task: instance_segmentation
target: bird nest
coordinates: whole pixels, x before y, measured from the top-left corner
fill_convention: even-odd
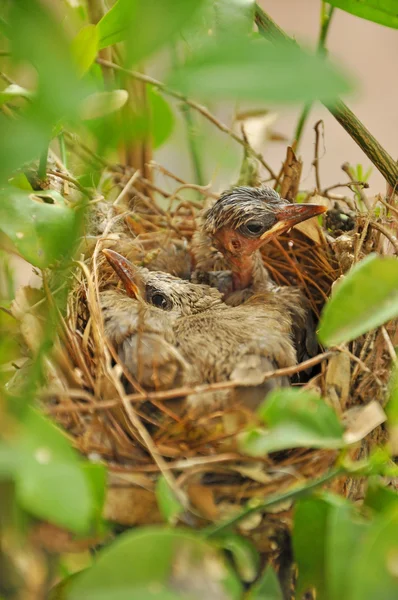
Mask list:
[[[334,465],[337,454],[334,450],[295,449],[276,452],[261,458],[243,455],[237,444],[237,435],[256,421],[256,415],[239,406],[210,409],[198,416],[182,409],[186,396],[195,392],[234,386],[231,382],[164,390],[146,390],[129,374],[105,336],[99,300],[100,291],[118,286],[117,278],[100,252],[103,248],[128,249],[130,259],[141,265],[154,265],[162,269],[162,251],[171,244],[181,264],[196,227],[196,217],[203,203],[180,198],[184,184],[174,181],[175,190],[161,196],[137,176],[131,185],[131,173],[114,174],[119,195],[116,200],[97,204],[82,241],[66,315],[62,320],[43,397],[43,408],[69,435],[77,449],[91,460],[104,462],[108,469],[108,484],[104,515],[106,519],[125,527],[156,523],[163,520],[156,497],[157,483],[161,475],[180,499],[185,499],[187,509],[182,518],[190,526],[201,527],[240,514],[242,508],[321,476]],[[299,286],[308,298],[315,315],[319,315],[335,281],[355,262],[371,251],[384,252],[382,234],[361,217],[352,219],[354,228],[344,233],[330,226],[327,232],[313,220],[269,243],[262,250],[267,267],[277,284]],[[316,372],[305,386],[316,389],[344,420],[371,399],[383,403],[390,359],[382,330],[374,330],[346,347],[330,352],[321,351],[310,361]],[[261,511],[238,523],[239,531],[248,537],[270,558],[278,556],[287,543],[291,517],[291,504],[286,503],[266,512]],[[357,499],[361,494],[360,486],[344,476],[332,482],[333,490]],[[363,456],[382,433],[380,427],[353,449],[354,459]],[[214,195],[199,187],[196,192],[205,202]],[[291,375],[309,365],[281,369],[284,374]]]

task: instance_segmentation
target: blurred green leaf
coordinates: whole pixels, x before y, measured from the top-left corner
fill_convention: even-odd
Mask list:
[[[255,0],[214,0],[214,8],[216,15],[216,23],[217,27],[221,32],[242,34],[251,32],[253,29]]]
[[[358,514],[354,506],[341,497],[330,494],[323,494],[319,497],[306,498],[299,501],[295,508],[292,540],[295,559],[298,565],[299,574],[298,579],[296,597],[300,598],[304,592],[313,587],[317,589],[316,597],[320,600],[343,600],[348,599],[347,593],[348,585],[351,576],[350,565],[356,550],[367,530],[368,525]]]
[[[93,528],[97,530],[99,525],[102,525],[102,513],[105,500],[107,485],[107,472],[105,466],[101,464],[97,464],[89,462],[83,462],[81,466],[92,493],[92,512]]]
[[[364,501],[364,505],[369,507],[377,512],[385,512],[392,509],[398,510],[398,493],[391,488],[386,486],[379,477],[370,477],[368,480],[366,493]]]
[[[0,106],[16,98],[21,97],[26,98],[30,98],[34,95],[30,91],[16,84],[12,84],[0,92]]]
[[[75,212],[66,206],[61,196],[62,201],[49,204],[39,200],[40,193],[28,193],[10,188],[0,193],[0,228],[12,241],[20,254],[33,265],[44,269],[55,261],[71,253],[73,246],[72,242],[76,235],[76,223]],[[54,197],[54,193],[50,194]]]
[[[298,575],[296,597],[299,598],[312,587],[317,587],[317,598],[326,599],[326,569],[325,544],[327,533],[327,522],[330,506],[327,502],[320,498],[312,497],[299,500],[295,507],[292,540],[295,560],[298,566]]]
[[[328,518],[328,526],[325,538],[326,576],[326,580],[328,585],[328,600],[349,600],[348,590],[350,582],[352,576],[351,567],[352,560],[361,544],[364,537],[369,527],[369,523],[364,520],[358,513],[355,507],[351,504],[338,498],[330,507]]]
[[[319,330],[319,339],[324,345],[331,346],[350,341],[398,315],[398,260],[394,257],[383,257],[371,254],[352,268],[342,281],[338,283],[322,313]]]
[[[121,109],[126,103],[128,99],[128,92],[123,89],[101,92],[97,92],[85,98],[81,106],[80,112],[83,120],[87,120],[98,119]]]
[[[133,63],[140,61],[159,49],[164,45],[170,43],[178,32],[192,17],[195,12],[201,5],[204,0],[147,0],[143,2],[139,0],[117,0],[113,7],[108,11],[97,25],[100,39],[99,46],[101,48],[123,41],[127,40],[129,60]]]
[[[161,513],[167,522],[170,523],[175,524],[179,515],[184,511],[184,509],[165,479],[162,475],[158,480],[156,486],[156,498]]]
[[[163,96],[156,91],[152,87],[148,86],[148,98],[150,114],[151,128],[150,126],[154,149],[155,149],[162,145],[168,139],[172,132],[174,127],[174,116],[170,106]]]
[[[81,77],[89,70],[95,59],[98,51],[99,39],[98,28],[94,25],[87,25],[81,29],[72,42],[71,47],[72,54],[77,66],[78,73]]]
[[[147,600],[158,598],[165,600],[186,600],[193,598],[211,596],[236,600],[241,599],[242,589],[238,579],[214,545],[204,541],[198,534],[180,529],[170,530],[157,527],[151,527],[129,532],[121,536],[109,547],[98,554],[95,564],[77,577],[73,583],[66,589],[65,600]]]
[[[13,3],[10,12],[11,48],[14,60],[27,61],[33,65],[38,73],[38,79],[37,98],[32,110],[39,114],[44,123],[52,121],[64,116],[76,114],[76,109],[86,92],[86,86],[79,79],[70,49],[70,43],[61,24],[54,17],[54,13],[46,9],[42,2],[35,0],[19,0]],[[40,43],[36,43],[38,32],[40,32]]]
[[[11,178],[9,180],[9,184],[18,189],[31,192],[33,191],[33,189],[31,185],[24,172],[21,171]]]
[[[20,0],[10,3],[9,25],[10,47],[13,61],[31,64],[36,69],[38,76],[37,88],[31,102],[27,103],[25,109],[17,119],[10,119],[0,114],[0,128],[2,132],[0,140],[0,181],[7,179],[13,171],[27,161],[37,158],[49,144],[53,124],[61,118],[76,117],[78,105],[87,93],[87,84],[79,79],[70,51],[70,44],[60,23],[55,20],[52,11],[47,10],[39,0]]]
[[[234,564],[239,575],[242,581],[246,583],[250,583],[256,579],[260,564],[260,557],[254,545],[246,538],[239,535],[228,532],[214,538],[218,545],[222,548],[230,552],[233,558]]]
[[[382,514],[375,519],[361,543],[357,545],[357,551],[350,569],[350,575],[348,579],[350,592],[348,596],[350,600],[392,600],[398,597],[398,511],[394,510]]]
[[[398,19],[397,0],[328,0],[329,3],[334,6],[352,14],[374,22],[383,25],[393,28],[398,28]]]
[[[247,600],[285,600],[277,577],[274,570],[269,566],[258,581],[250,588],[246,596]]]
[[[77,533],[88,533],[94,509],[93,494],[91,487],[77,452],[73,450],[60,430],[47,419],[32,409],[28,407],[22,425],[22,433],[12,442],[17,459],[15,476],[16,482],[16,493],[19,503],[29,512],[35,516],[46,520]]]
[[[334,411],[325,401],[312,391],[308,391],[291,388],[284,388],[275,391],[268,395],[266,400],[258,410],[260,418],[268,425],[268,429],[257,428],[241,434],[239,441],[241,449],[251,455],[259,456],[282,449],[299,447],[336,448],[343,446],[343,428]]]
[[[212,43],[198,52],[170,77],[169,84],[184,94],[214,99],[258,100],[270,102],[284,102],[311,101],[316,99],[331,100],[340,94],[346,93],[350,88],[348,81],[342,74],[322,57],[308,53],[292,44],[270,44],[261,39],[253,40],[237,36],[226,36],[219,39],[218,44]]]

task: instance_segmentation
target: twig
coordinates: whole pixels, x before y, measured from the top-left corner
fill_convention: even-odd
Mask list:
[[[119,377],[114,379],[114,384],[117,390],[127,415],[140,436],[148,451],[151,455],[169,486],[174,493],[176,497],[184,507],[186,510],[188,507],[188,503],[186,495],[183,492],[178,486],[173,475],[167,467],[167,464],[159,452],[151,437],[137,414],[132,407],[125,394]]]
[[[387,347],[387,349],[390,355],[392,362],[395,363],[397,362],[397,355],[393,344],[385,326],[381,326],[381,332],[382,334]]]
[[[398,164],[386,151],[372,135],[350,109],[342,102],[342,101],[338,100],[332,104],[323,103],[326,107],[333,115],[340,124],[353,139],[385,178],[390,185],[394,188],[397,184],[398,180]],[[282,41],[292,44],[297,43],[291,38],[256,4],[255,9],[255,21],[261,34],[272,42],[280,43]]]
[[[185,397],[194,394],[198,394],[240,387],[250,387],[259,383],[251,384],[246,381],[237,381],[227,381],[189,387],[188,386],[174,389],[157,392],[151,392],[143,394],[132,394],[125,396],[129,402],[139,402],[157,400],[175,399]],[[320,363],[334,355],[337,351],[327,351],[303,362],[291,367],[287,367],[267,372],[263,375],[262,382],[275,377],[289,376],[307,369]],[[76,410],[82,413],[89,413],[93,411],[101,411],[116,407],[121,403],[117,400],[104,400],[94,406],[92,405],[85,405],[79,406]],[[65,412],[61,407],[50,407],[48,412],[52,413]]]
[[[207,108],[188,98],[180,93],[170,89],[161,82],[151,77],[138,72],[133,71],[120,66],[112,62],[97,58],[95,62],[107,68],[122,72],[133,78],[153,86],[169,96],[176,98],[198,112],[219,129],[233,139],[243,147],[263,165],[273,179],[276,179],[276,176],[272,169],[265,161],[260,153],[258,153],[240,137],[224,124],[217,119]]]
[[[375,229],[382,233],[390,242],[394,248],[395,251],[398,256],[398,240],[396,236],[388,229],[384,226],[379,223],[372,221],[370,221],[369,225],[374,229]]]
[[[320,135],[319,128],[322,124],[324,130],[324,124],[322,120],[318,120],[314,126],[315,136],[315,142],[314,159],[312,163],[315,169],[315,176],[317,192],[321,192],[321,187],[319,171],[319,141]]]
[[[317,47],[317,51],[319,55],[326,55],[326,40],[334,10],[334,6],[326,7],[326,2],[322,0],[321,9],[321,25]],[[304,107],[298,121],[293,141],[296,141],[296,148],[298,147],[301,139],[302,133],[312,107],[312,103],[308,102]]]
[[[357,181],[352,181],[348,183],[343,183],[335,184],[324,189],[321,193],[322,196],[324,196],[328,197],[328,193],[332,190],[342,187],[347,187],[351,190],[351,186],[361,186],[366,189],[369,188],[369,184],[365,182]]]
[[[136,170],[122,189],[113,203],[113,206],[115,206],[121,202],[130,190],[133,185],[138,178],[140,178],[140,171]]]
[[[47,173],[66,181],[74,185],[80,192],[86,196],[86,197],[91,198],[91,193],[82,186],[76,179],[69,175],[65,173],[57,171],[52,170],[48,170]]]
[[[390,204],[384,200],[379,196],[377,199],[377,202],[379,202],[384,205],[387,209],[391,210],[394,214],[398,216],[398,208],[397,208],[391,204]]]
[[[357,192],[360,196],[361,200],[366,207],[369,212],[372,208],[366,195],[363,191],[364,186],[365,187],[370,187],[367,185],[368,186],[363,185],[362,187],[357,187],[357,183],[355,182],[351,172],[350,167],[348,163],[344,163],[341,168],[346,173],[349,178],[351,182],[355,187]]]

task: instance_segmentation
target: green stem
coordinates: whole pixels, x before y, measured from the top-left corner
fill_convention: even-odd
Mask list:
[[[321,7],[321,24],[317,47],[318,54],[322,55],[326,54],[326,40],[334,10],[334,6],[327,8],[324,0],[323,0]],[[298,148],[304,128],[312,107],[312,102],[309,102],[304,106],[297,125],[294,136],[294,140],[296,143],[296,149]]]
[[[182,104],[181,107],[181,111],[184,117],[186,125],[188,142],[191,158],[193,168],[195,176],[195,183],[202,186],[205,185],[205,181],[203,173],[202,166],[200,158],[200,153],[198,145],[198,140],[196,135],[195,130],[194,122],[192,112],[189,106]]]
[[[64,134],[63,132],[58,135],[58,139],[60,155],[61,160],[65,168],[67,169],[67,153]]]
[[[354,114],[340,99],[329,105],[325,104],[326,107],[346,131],[354,140],[369,159],[376,167],[384,177],[391,187],[396,188],[398,180],[398,165]],[[256,4],[255,20],[258,27],[259,31],[264,37],[273,42],[281,42],[281,40],[291,44],[297,43],[291,38]]]
[[[45,180],[47,175],[47,166],[49,149],[49,145],[47,145],[45,149],[43,151],[40,156],[38,171],[38,176],[40,180]]]
[[[278,504],[307,495],[315,489],[333,479],[345,473],[344,469],[340,468],[335,468],[330,471],[318,479],[300,487],[296,487],[283,494],[277,495],[278,494],[272,495],[263,503],[253,507],[250,507],[244,510],[238,515],[220,524],[208,527],[201,532],[207,537],[217,535],[225,530],[230,528],[252,514],[261,511],[265,511]]]
[[[199,149],[195,132],[194,118],[193,116],[191,107],[184,103],[182,103],[180,109],[186,124],[187,138],[190,155],[195,178],[195,183],[202,186],[205,184]],[[171,59],[173,68],[178,68],[180,62],[176,47],[173,43],[170,48]]]

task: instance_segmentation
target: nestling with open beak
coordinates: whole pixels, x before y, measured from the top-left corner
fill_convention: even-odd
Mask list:
[[[221,195],[211,208],[203,213],[201,226],[193,239],[193,252],[196,263],[196,271],[193,280],[214,285],[223,293],[225,302],[233,306],[238,305],[257,293],[271,292],[275,294],[283,307],[290,313],[294,330],[293,334],[299,362],[316,354],[318,348],[315,333],[315,328],[307,300],[298,288],[287,286],[277,286],[271,279],[264,265],[260,249],[267,242],[299,223],[325,212],[326,207],[314,204],[292,204],[282,199],[276,191],[268,187],[253,188],[249,187],[238,187]]]
[[[105,315],[106,333],[117,348],[128,369],[134,374],[130,358],[126,356],[126,351],[132,344],[124,339],[136,335],[132,328],[126,327],[126,321],[136,323],[137,301],[145,306],[153,328],[158,318],[157,334],[161,335],[162,329],[166,332],[176,351],[189,366],[185,372],[186,381],[192,384],[201,384],[232,380],[253,384],[258,387],[241,388],[237,389],[237,400],[254,409],[269,390],[276,386],[288,385],[287,378],[275,378],[263,383],[263,374],[276,368],[291,366],[296,363],[296,354],[291,341],[292,324],[289,314],[283,309],[272,293],[254,297],[247,304],[236,307],[228,307],[222,300],[221,295],[217,290],[205,285],[194,284],[161,272],[153,272],[134,266],[122,256],[110,249],[103,252],[121,279],[129,297],[124,297],[121,312],[112,314],[110,307]],[[196,405],[220,402],[220,394],[188,398],[189,403]],[[231,400],[232,391],[221,394],[223,402]],[[115,292],[105,292],[102,294],[115,294]]]
[[[273,284],[264,265],[259,251],[262,246],[277,236],[287,231],[299,223],[325,212],[326,207],[314,204],[293,204],[283,200],[275,190],[266,186],[258,188],[246,187],[237,187],[222,194],[212,207],[203,212],[199,229],[194,235],[192,249],[196,265],[195,279],[207,283],[211,272],[230,271],[232,276],[229,293],[224,294],[226,302],[237,305],[252,293],[263,291]]]

